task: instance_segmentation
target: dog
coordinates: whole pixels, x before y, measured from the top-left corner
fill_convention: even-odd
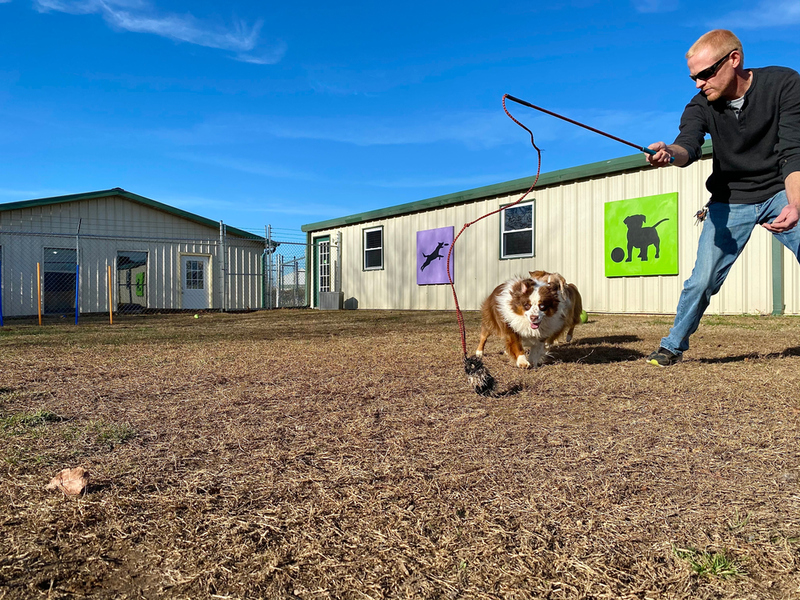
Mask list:
[[[448,246],[449,244],[440,241],[434,251],[430,254],[426,254],[422,253],[426,259],[423,265],[421,266],[420,271],[424,271],[424,269],[428,266],[436,259],[441,259],[446,257],[440,253],[444,246]]]
[[[662,219],[652,226],[644,227],[646,219],[645,215],[637,214],[626,217],[622,222],[628,227],[627,238],[627,255],[626,262],[631,262],[632,258],[632,252],[634,248],[639,248],[639,259],[642,261],[648,261],[647,255],[650,244],[655,246],[655,254],[654,258],[659,258],[660,246],[660,238],[656,229],[657,226],[668,219]]]
[[[528,278],[516,277],[498,285],[482,304],[482,318],[480,339],[475,355],[482,358],[487,339],[493,334],[504,338],[506,352],[519,368],[528,368],[541,366],[549,348],[566,332],[566,341],[571,342],[575,326],[579,323],[582,310],[582,299],[576,285],[567,283],[561,274],[542,271],[531,271]]]

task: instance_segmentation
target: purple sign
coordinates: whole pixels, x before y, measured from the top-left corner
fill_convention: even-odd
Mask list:
[[[454,236],[454,226],[422,231],[417,232],[417,285],[448,284],[447,263],[448,253],[450,257],[450,273],[454,278],[454,256],[450,251]]]

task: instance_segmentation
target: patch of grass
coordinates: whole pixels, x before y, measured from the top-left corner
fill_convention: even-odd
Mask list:
[[[5,431],[20,432],[25,429],[37,427],[52,422],[59,422],[63,420],[61,417],[49,411],[41,409],[32,413],[17,413],[4,417],[0,417],[0,426]]]
[[[746,573],[734,560],[727,555],[725,551],[719,552],[711,552],[703,551],[692,548],[679,548],[675,547],[674,551],[677,557],[687,562],[694,573],[701,577],[706,576],[727,579],[746,575]]]
[[[799,318],[739,317],[701,328],[686,359],[671,369],[653,369],[640,360],[657,346],[672,317],[595,315],[576,330],[576,342],[553,347],[554,364],[523,371],[502,354],[503,342],[492,338],[485,362],[501,389],[519,383],[519,393],[493,399],[477,396],[464,378],[455,315],[449,312],[322,311],[296,310],[193,318],[184,314],[115,319],[113,327],[96,321],[42,327],[51,335],[0,338],[0,387],[0,417],[47,408],[65,419],[0,435],[3,600],[24,600],[42,595],[41,582],[52,597],[102,597],[419,598],[665,598],[676,600],[731,600],[786,596],[796,589],[800,526],[796,480],[800,470],[796,389],[800,384]],[[42,489],[59,470],[80,465],[91,470],[92,488],[79,503]],[[468,350],[472,353],[480,333],[480,313],[466,311]]]
[[[128,423],[117,424],[113,423],[107,423],[100,421],[90,423],[89,431],[93,433],[100,444],[112,446],[126,442],[139,436],[137,430]]]
[[[750,519],[749,513],[741,514],[737,508],[735,511],[734,517],[728,520],[727,526],[730,531],[738,531],[744,528],[748,523]]]

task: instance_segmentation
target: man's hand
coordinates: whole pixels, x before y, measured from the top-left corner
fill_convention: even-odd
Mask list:
[[[646,153],[645,157],[650,164],[657,167],[663,167],[671,164],[674,166],[683,166],[687,164],[689,160],[689,154],[683,147],[675,144],[667,145],[663,142],[657,142],[647,147],[655,152],[655,154]]]
[[[790,230],[795,227],[800,219],[800,212],[797,207],[790,204],[786,206],[772,223],[767,223],[761,224],[764,228],[773,233],[781,233]]]
[[[652,165],[658,167],[669,165],[672,155],[669,151],[668,147],[665,143],[660,141],[648,146],[649,149],[656,151],[655,155],[647,153],[645,155],[647,161]]]

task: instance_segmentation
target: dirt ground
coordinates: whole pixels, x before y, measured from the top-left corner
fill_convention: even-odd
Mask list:
[[[519,393],[501,398],[479,397],[469,386],[463,370],[458,326],[453,312],[283,310],[249,314],[153,315],[45,325],[5,322],[0,341],[0,598],[531,599],[800,599],[800,362],[799,319],[788,317],[705,317],[684,362],[662,370],[643,361],[670,327],[671,317],[592,315],[571,344],[554,348],[548,365],[526,372],[513,367],[497,339],[489,339],[485,363],[502,387],[519,384]],[[81,466],[90,471],[90,486],[77,498],[44,488],[58,470]],[[469,350],[477,344],[479,314],[466,314]]]

